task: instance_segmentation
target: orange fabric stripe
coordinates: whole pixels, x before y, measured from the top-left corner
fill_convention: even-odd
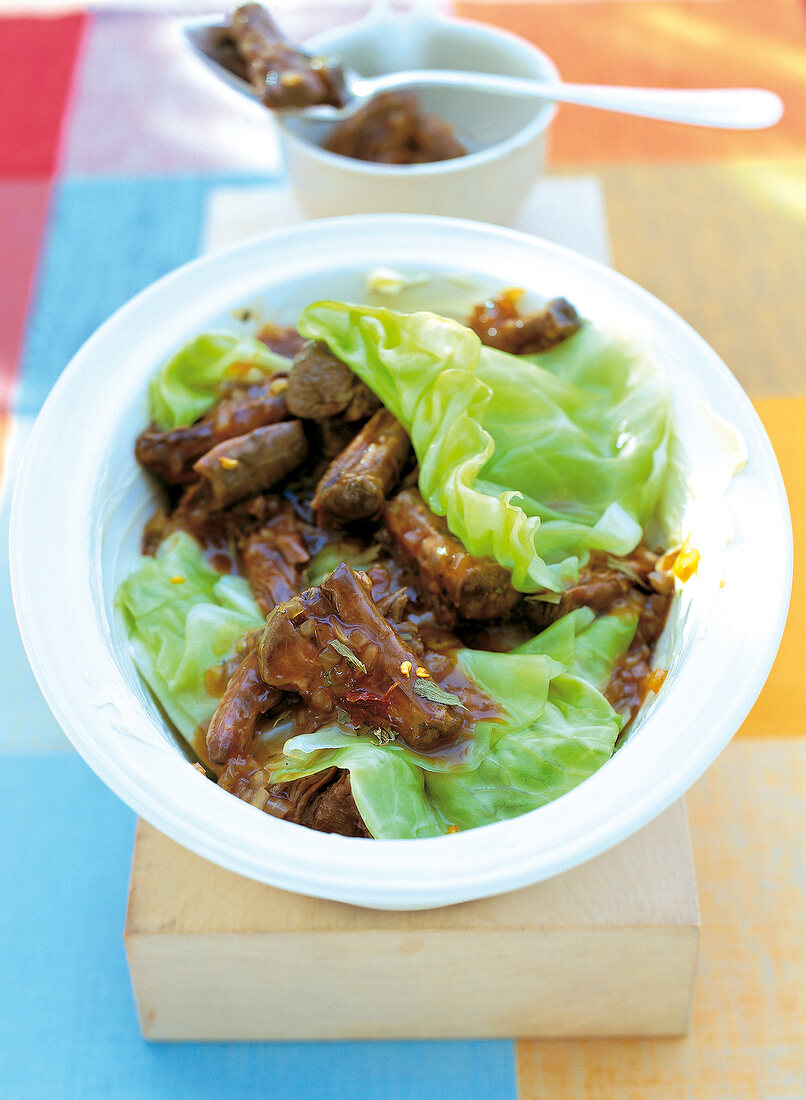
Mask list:
[[[756,400],[754,404],[764,424],[778,458],[788,496],[793,529],[795,567],[789,615],[780,648],[770,676],[757,702],[738,734],[744,736],[779,737],[783,736],[802,737],[806,734],[806,679],[803,654],[806,649],[806,574],[802,568],[806,555],[806,430],[806,398],[769,398]],[[760,592],[758,598],[763,598],[763,561],[759,565]],[[748,629],[752,629],[752,619],[748,619]]]
[[[757,86],[773,88],[785,101],[785,117],[774,129],[757,132],[730,132],[661,123],[571,106],[561,106],[549,143],[550,160],[559,165],[622,161],[672,161],[802,157],[806,142],[806,13],[801,0],[685,0],[633,3],[622,0],[594,0],[588,3],[491,3],[457,0],[456,15],[503,27],[534,42],[553,58],[565,80],[575,82],[692,87]]]

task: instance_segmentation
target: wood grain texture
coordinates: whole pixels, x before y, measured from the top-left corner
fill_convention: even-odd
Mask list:
[[[752,396],[802,396],[806,391],[806,310],[802,309],[806,288],[806,156],[787,162],[745,162],[705,165],[625,165],[601,167],[597,173],[604,187],[613,266],[670,305],[712,345]]]
[[[801,740],[735,740],[687,796],[702,915],[702,946],[690,1033],[684,1039],[660,1040],[518,1043],[519,1097],[523,1100],[729,1100],[795,1100],[806,1095],[806,881],[804,874],[803,824],[806,819],[806,744]]]
[[[621,845],[584,866],[536,886],[507,895],[426,912],[381,912],[294,895],[246,880],[190,854],[141,821],[138,827],[126,928],[127,951],[144,1035],[156,1039],[292,1039],[681,1033],[686,1027],[697,954],[698,912],[684,808],[682,801]]]

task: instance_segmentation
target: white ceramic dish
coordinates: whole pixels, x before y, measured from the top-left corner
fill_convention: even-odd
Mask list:
[[[305,211],[313,217],[380,212],[423,213],[471,218],[510,225],[543,170],[547,130],[557,111],[554,103],[503,98],[472,90],[433,88],[418,92],[425,109],[449,122],[471,152],[468,156],[430,164],[403,166],[375,164],[335,155],[321,148],[321,142],[331,127],[299,117],[276,115],[292,189]],[[523,39],[490,26],[434,16],[389,14],[332,30],[305,43],[312,52],[331,55],[366,77],[406,69],[449,69],[497,73],[555,81],[560,75],[547,55]]]
[[[31,435],[13,501],[11,559],[14,597],[22,635],[42,692],[74,745],[103,780],[142,816],[186,847],[236,872],[293,891],[380,908],[428,908],[511,890],[569,869],[630,835],[679,797],[723,748],[746,716],[768,673],[783,630],[791,575],[791,534],[784,490],[772,449],[746,396],[720,359],[680,318],[643,290],[608,269],[561,248],[511,231],[443,218],[363,217],[310,223],[259,237],[181,268],[148,288],[106,322],[82,348],[54,387]],[[249,304],[278,321],[293,321],[300,307],[321,297],[360,297],[367,272],[381,265],[414,272],[458,273],[475,277],[488,290],[515,283],[542,297],[564,294],[592,321],[650,326],[658,357],[672,380],[677,431],[695,492],[687,494],[682,522],[703,554],[700,571],[676,603],[662,642],[669,670],[666,684],[612,759],[571,793],[522,817],[447,837],[412,841],[367,841],[316,832],[272,818],[221,790],[190,767],[130,660],[127,643],[113,606],[114,591],[137,554],[141,526],[154,502],[154,489],[133,460],[133,439],[147,421],[147,380],[168,354],[210,324],[234,323],[231,311]]]

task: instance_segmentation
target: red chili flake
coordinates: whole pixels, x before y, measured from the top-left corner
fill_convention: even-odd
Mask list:
[[[382,696],[375,692],[368,690],[354,690],[347,693],[344,699],[350,703],[363,703],[380,706],[387,703],[393,691],[401,686],[398,681],[394,681],[392,684]]]

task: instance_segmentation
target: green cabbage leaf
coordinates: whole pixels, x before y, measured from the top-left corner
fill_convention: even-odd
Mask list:
[[[134,663],[178,731],[190,742],[197,727],[209,722],[218,702],[205,688],[206,670],[234,655],[237,640],[247,631],[262,626],[266,620],[254,600],[247,582],[242,578],[218,573],[205,562],[200,546],[188,533],[177,531],[162,541],[154,557],[142,556],[131,574],[121,583],[115,600],[124,618]]]
[[[225,332],[210,332],[199,335],[186,344],[161,366],[151,380],[149,393],[152,419],[160,429],[167,430],[192,424],[217,402],[221,383],[228,381],[254,382],[265,376],[290,369],[291,361],[272,351],[260,341],[248,335]]]
[[[304,336],[323,340],[365,382],[410,433],[420,468],[420,491],[433,512],[446,518],[449,528],[477,557],[490,555],[512,572],[512,584],[522,592],[561,591],[574,581],[592,549],[623,555],[634,549],[658,503],[666,470],[671,418],[668,384],[645,350],[636,343],[586,322],[572,338],[537,356],[515,356],[483,346],[475,333],[454,321],[427,312],[409,313],[329,301],[306,307],[298,324]]]

